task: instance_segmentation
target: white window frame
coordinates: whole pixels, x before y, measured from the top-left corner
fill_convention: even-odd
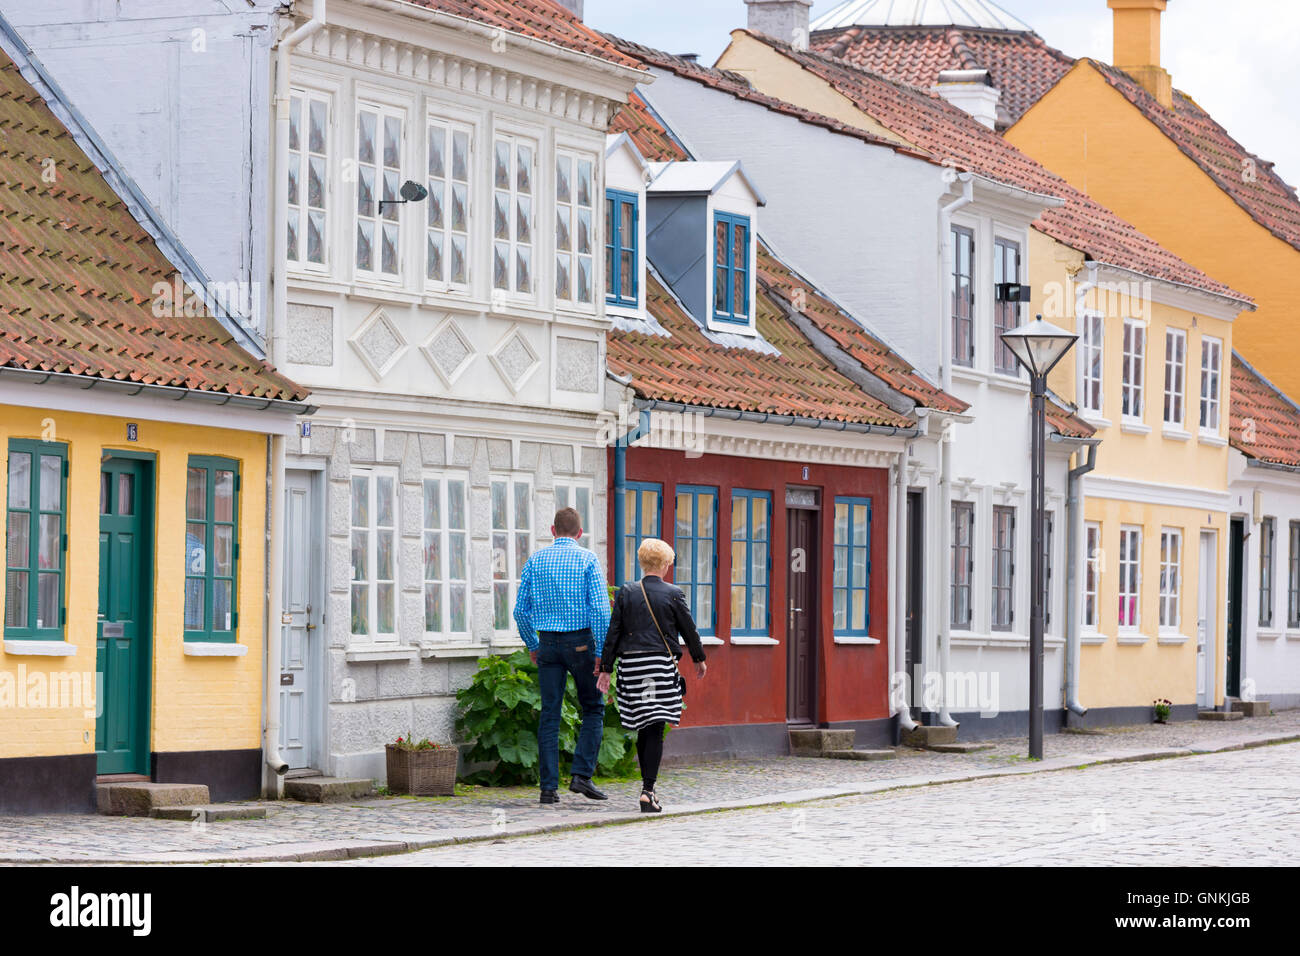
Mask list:
[[[1259,607],[1258,628],[1273,629],[1276,619],[1276,536],[1277,518],[1271,515],[1262,517],[1258,529],[1260,537],[1257,597]]]
[[[1085,312],[1081,318],[1080,341],[1080,374],[1081,392],[1079,398],[1080,409],[1085,413],[1099,417],[1104,416],[1105,332],[1105,316],[1097,312]],[[1088,402],[1094,383],[1097,396],[1097,401],[1095,407]],[[1097,360],[1097,373],[1095,377],[1090,372],[1092,364],[1090,359],[1095,356]]]
[[[295,257],[291,249],[287,258],[290,269],[307,273],[329,274],[331,267],[331,255],[333,250],[331,222],[334,210],[334,182],[331,173],[334,154],[334,108],[333,97],[330,93],[305,87],[292,87],[290,93],[291,122],[297,111],[294,106],[296,100],[302,112],[298,117],[299,127],[299,150],[290,149],[289,158],[290,170],[297,163],[299,202],[295,204],[289,202],[288,184],[284,183],[287,220],[289,224],[296,222],[299,255]],[[306,259],[305,254],[310,216],[314,208],[307,205],[310,161],[313,156],[324,160],[323,187],[324,206],[319,210],[323,217],[321,236],[323,262],[316,262]],[[310,149],[310,111],[313,103],[323,104],[325,109],[324,153],[313,153]]]
[[[424,181],[431,194],[423,215],[421,266],[424,288],[434,291],[469,292],[475,279],[474,261],[475,197],[479,175],[476,136],[476,130],[473,124],[429,112],[425,118],[424,153]],[[456,231],[452,224],[452,195],[456,185],[463,185],[465,192],[465,229]],[[458,282],[451,277],[453,243],[457,236],[463,237],[465,252],[464,280]],[[467,138],[466,180],[456,180],[454,164],[454,145],[457,135]],[[436,235],[442,239],[442,267],[437,278],[429,276],[430,256],[430,241]],[[441,178],[435,177],[431,167],[433,137],[436,131],[441,133],[443,149],[443,174]],[[441,228],[430,223],[434,208],[433,196],[439,186],[443,194]]]
[[[580,478],[565,478],[555,480],[554,490],[556,511],[566,507],[574,507],[582,515],[582,509],[577,507],[578,491],[587,492],[588,514],[583,520],[583,533],[577,542],[585,549],[592,550],[595,504],[594,481]]]
[[[1201,381],[1199,414],[1198,423],[1209,421],[1199,425],[1199,432],[1205,435],[1218,436],[1221,428],[1223,345],[1222,339],[1204,334],[1201,338]],[[1207,360],[1212,356],[1214,361],[1212,365],[1207,364]],[[1207,410],[1212,414],[1207,416]]]
[[[522,473],[500,473],[489,476],[489,518],[491,559],[490,576],[492,588],[493,628],[498,635],[511,635],[514,631],[513,617],[522,566],[517,559],[515,545],[518,534],[527,534],[529,557],[536,549],[536,513],[533,477]],[[498,528],[495,507],[490,499],[498,482],[506,485],[506,528]],[[501,583],[507,586],[506,619],[503,627],[497,627],[495,614],[497,588]],[[526,528],[520,527],[516,504],[516,487],[525,487],[530,519]],[[506,535],[506,546],[503,554],[498,545],[498,535]]]
[[[1145,373],[1147,334],[1147,324],[1133,319],[1125,319],[1122,346],[1121,387],[1121,421],[1139,423],[1145,418]],[[1125,404],[1136,411],[1125,411]],[[1132,347],[1137,345],[1139,337],[1141,341],[1140,348]]]
[[[401,486],[397,468],[357,467],[352,469],[349,478],[349,549],[352,545],[352,533],[357,530],[364,530],[368,532],[366,559],[369,576],[363,581],[351,580],[349,587],[349,596],[351,601],[351,588],[359,583],[368,585],[366,614],[369,626],[367,633],[357,633],[348,628],[353,643],[383,644],[396,643],[400,640],[400,608],[401,602],[400,579],[401,527]],[[382,478],[391,479],[393,488],[393,523],[391,528],[385,527],[393,536],[392,557],[394,578],[381,580],[374,575],[377,570],[378,510],[378,481]],[[352,501],[354,482],[358,479],[367,480],[370,509],[370,522],[364,527],[352,523]],[[377,631],[379,584],[390,583],[393,590],[393,615],[394,629],[390,634]]]
[[[1179,429],[1185,428],[1186,408],[1187,336],[1183,329],[1166,329],[1165,369],[1162,416],[1164,424]],[[1171,345],[1177,341],[1181,351],[1178,355],[1171,355]],[[1175,413],[1171,418],[1171,405]]]
[[[401,135],[398,147],[398,166],[396,170],[396,188],[391,199],[399,199],[398,191],[407,178],[407,141],[409,134],[409,112],[406,108],[360,98],[354,111],[354,127],[353,160],[355,164],[355,185],[357,192],[354,196],[352,222],[352,260],[354,275],[361,279],[389,284],[402,284],[404,274],[403,263],[405,248],[402,235],[401,204],[392,205],[380,212],[379,201],[388,202],[384,194],[384,172],[392,168],[384,164],[384,138],[387,121],[395,118],[401,125]],[[361,161],[360,147],[361,143],[360,125],[363,112],[376,114],[376,136],[374,161],[366,164]],[[363,215],[359,208],[359,193],[364,167],[374,168],[376,175],[373,195],[374,215]],[[396,227],[396,272],[383,271],[383,226],[387,222]],[[375,226],[371,250],[372,267],[367,269],[358,264],[357,241],[364,221]],[[391,208],[393,219],[384,219]]]
[[[1159,631],[1166,633],[1177,633],[1181,625],[1181,587],[1183,552],[1182,541],[1183,535],[1181,529],[1163,528],[1161,532],[1159,616]],[[1170,559],[1170,543],[1173,544],[1174,557]]]
[[[540,248],[538,222],[550,222],[550,215],[544,215],[540,200],[539,138],[505,129],[495,129],[488,160],[490,205],[490,247],[489,286],[493,294],[531,302],[537,301],[541,273],[538,268]],[[521,194],[518,187],[518,152],[521,145],[531,150],[530,191]],[[499,188],[496,177],[498,146],[503,143],[509,146],[511,158],[508,189]],[[531,206],[529,242],[519,242],[518,200],[525,195]],[[496,279],[496,255],[501,244],[508,249],[508,281],[506,287],[498,287]],[[498,238],[496,226],[498,198],[503,195],[508,198],[508,238]],[[518,253],[526,247],[529,258],[529,288],[523,292],[518,289]]]
[[[473,582],[470,564],[470,498],[471,490],[468,472],[429,471],[422,474],[421,487],[421,540],[422,558],[421,583],[422,603],[427,600],[428,588],[432,584],[438,587],[440,606],[443,610],[443,628],[439,631],[429,631],[427,609],[423,615],[425,640],[440,642],[469,643],[472,633]],[[450,598],[452,586],[463,586],[465,590],[465,613],[464,628],[456,630],[451,627]],[[450,487],[452,481],[462,484],[464,528],[450,528]],[[423,556],[429,546],[430,533],[438,535],[439,563],[443,575],[437,580],[428,578]],[[425,503],[428,490],[427,482],[438,482],[440,528],[427,527],[427,509]],[[452,578],[450,574],[453,549],[452,534],[462,534],[465,578]]]
[[[1139,526],[1123,525],[1120,530],[1120,549],[1117,563],[1119,572],[1118,593],[1120,603],[1130,596],[1133,600],[1132,623],[1124,623],[1122,615],[1116,612],[1119,632],[1136,632],[1140,630],[1142,606],[1141,598],[1142,584],[1143,529]],[[1136,536],[1136,556],[1131,560],[1127,559],[1128,551],[1125,546],[1126,540],[1129,536]],[[1132,591],[1126,590],[1126,578],[1131,567],[1134,582]]]
[[[600,180],[601,169],[597,158],[593,153],[557,146],[554,159],[555,179],[553,185],[556,235],[553,253],[556,305],[585,312],[595,311],[597,296],[604,297],[604,282],[602,277],[598,287],[599,257],[604,255],[604,244],[600,234],[600,222],[605,210],[605,195]],[[591,176],[588,194],[588,204],[585,208],[578,201],[579,170],[582,163],[590,163]],[[559,187],[559,167],[562,162],[570,163],[570,202],[561,202]],[[584,301],[579,298],[577,282],[581,261],[588,259],[588,298]],[[585,255],[578,249],[580,214],[583,208],[588,210],[587,251]],[[558,288],[561,258],[569,259],[569,295],[562,296]],[[566,220],[569,242],[568,249],[561,249],[559,229],[562,215]]]
[[[1084,551],[1085,564],[1083,579],[1083,599],[1081,611],[1081,625],[1083,629],[1094,632],[1098,630],[1099,622],[1100,594],[1100,581],[1103,568],[1103,554],[1101,546],[1101,526],[1099,522],[1085,522]],[[1092,598],[1090,615],[1088,597]]]

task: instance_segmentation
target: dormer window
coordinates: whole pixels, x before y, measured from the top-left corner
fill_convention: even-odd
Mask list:
[[[610,305],[636,309],[639,305],[638,260],[639,196],[635,193],[610,189],[606,193],[606,301]]]
[[[718,211],[714,217],[714,296],[713,317],[715,321],[749,325],[749,284],[748,280],[750,241],[750,221],[748,217]]]

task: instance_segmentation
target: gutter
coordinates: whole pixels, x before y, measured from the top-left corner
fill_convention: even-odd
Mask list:
[[[801,427],[830,431],[880,435],[887,437],[916,438],[922,433],[918,427],[890,426],[807,418],[802,417],[691,405],[663,400],[636,398],[633,405],[640,410],[699,414],[706,418],[720,417],[728,420]]]
[[[168,398],[173,401],[195,401],[213,405],[241,407],[261,411],[277,411],[299,416],[314,414],[319,408],[298,401],[281,399],[271,399],[136,382],[63,372],[56,372],[0,367],[0,376],[24,379],[33,384],[42,385],[49,383],[74,387],[84,390],[101,389],[132,395],[142,394]]]

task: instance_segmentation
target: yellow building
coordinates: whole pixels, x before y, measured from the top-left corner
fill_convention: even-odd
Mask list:
[[[0,217],[5,225],[0,254],[0,439],[7,454],[0,487],[6,506],[6,570],[0,662],[0,812],[94,809],[97,778],[207,784],[212,800],[256,796],[261,780],[265,617],[267,462],[271,436],[293,431],[306,393],[253,355],[257,342],[200,277],[173,266],[189,259],[35,61],[6,32],[0,57],[0,121],[7,132],[0,168]],[[206,289],[207,305],[191,290]]]
[[[757,30],[737,30],[717,66],[744,75],[758,90],[905,143],[988,180],[1064,200],[1035,221],[1028,252],[1031,311],[1081,333],[1072,362],[1061,363],[1049,385],[1095,427],[1101,442],[1094,469],[1084,477],[1084,524],[1073,556],[1079,578],[1077,619],[1068,638],[1077,679],[1067,679],[1066,705],[1074,704],[1072,723],[1103,724],[1149,719],[1155,698],[1172,700],[1177,718],[1195,717],[1196,708],[1221,702],[1225,627],[1221,595],[1226,594],[1227,401],[1233,321],[1251,300],[1195,268],[998,136],[992,127],[928,91],[889,81],[842,58],[792,47]],[[1209,389],[1203,427],[1201,387]]]

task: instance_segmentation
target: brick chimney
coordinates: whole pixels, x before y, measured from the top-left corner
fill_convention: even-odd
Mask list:
[[[556,0],[557,3],[568,10],[579,20],[583,20],[584,14],[584,0]]]
[[[789,44],[797,50],[808,50],[811,0],[745,0],[748,10],[748,28],[752,31],[765,34],[779,41]]]
[[[1171,76],[1161,67],[1161,16],[1167,5],[1167,0],[1108,0],[1108,6],[1113,10],[1113,65],[1132,76],[1166,108],[1172,108],[1173,101]]]

